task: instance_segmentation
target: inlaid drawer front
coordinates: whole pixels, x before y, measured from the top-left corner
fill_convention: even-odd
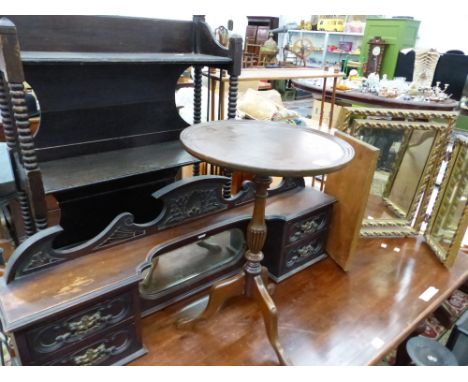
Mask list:
[[[86,366],[109,365],[133,352],[142,346],[138,343],[134,324],[130,326],[115,330],[86,346],[66,355],[47,363],[47,365],[64,366]]]
[[[321,235],[303,245],[302,245],[288,251],[286,257],[285,264],[288,269],[292,268],[296,266],[313,258],[322,254],[324,250],[324,237]]]
[[[327,227],[328,223],[328,218],[329,214],[327,210],[318,214],[303,220],[293,223],[291,227],[288,231],[288,240],[287,238],[289,244],[294,243],[298,241]]]
[[[81,341],[93,334],[110,326],[122,321],[131,316],[133,308],[132,297],[132,293],[127,293],[106,300],[80,312],[66,317],[46,325],[42,325],[31,330],[26,333],[32,355],[36,357],[45,354],[56,351],[64,346]]]

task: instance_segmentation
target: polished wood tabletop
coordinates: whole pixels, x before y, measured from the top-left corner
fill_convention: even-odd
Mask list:
[[[364,93],[357,90],[342,90],[336,89],[336,98],[341,100],[359,103],[374,105],[391,108],[413,109],[424,110],[429,110],[452,111],[458,106],[458,101],[451,99],[445,101],[435,102],[427,102],[407,101],[399,99],[380,96],[369,93]],[[322,86],[306,79],[296,79],[292,81],[294,87],[317,94],[322,94]],[[326,97],[331,97],[332,93],[332,89],[326,89]]]
[[[448,269],[443,266],[425,243],[419,238],[394,238],[390,239],[361,239],[350,272],[343,272],[335,262],[328,258],[306,269],[277,285],[274,297],[279,313],[279,327],[283,346],[294,365],[363,365],[376,364],[402,341],[459,286],[468,278],[468,253],[460,252],[453,267]],[[260,313],[253,302],[241,299],[234,299],[223,308],[222,314],[216,315],[208,322],[198,325],[195,331],[178,329],[175,325],[181,307],[187,305],[187,300],[143,319],[143,339],[149,353],[130,364],[135,365],[277,365],[278,361],[264,334],[264,328]],[[419,298],[430,286],[439,290],[428,302]],[[199,306],[194,302],[191,309],[195,309]],[[200,299],[200,295],[191,300]]]
[[[204,161],[234,170],[245,171],[260,175],[275,176],[309,176],[328,173],[344,167],[354,156],[354,150],[348,143],[327,133],[315,130],[293,126],[281,122],[225,120],[193,125],[182,131],[180,139],[185,149],[194,156]]]

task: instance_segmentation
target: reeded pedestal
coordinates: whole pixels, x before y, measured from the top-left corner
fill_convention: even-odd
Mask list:
[[[271,183],[270,175],[285,176],[310,176],[327,173],[341,168],[352,159],[354,152],[350,145],[328,134],[318,131],[300,128],[277,122],[268,122],[228,120],[194,125],[184,130],[180,138],[187,151],[204,161],[234,170],[245,171],[255,174],[254,180],[256,191],[252,218],[247,229],[247,250],[245,254],[246,261],[242,272],[230,278],[217,283],[212,286],[207,307],[198,317],[179,320],[178,325],[183,326],[207,319],[217,312],[226,300],[240,295],[253,299],[259,307],[263,316],[268,338],[279,359],[280,365],[291,365],[278,339],[278,314],[277,309],[267,290],[267,277],[266,268],[262,268],[261,263],[263,256],[262,250],[267,236],[267,228],[265,222],[265,208],[268,188]]]

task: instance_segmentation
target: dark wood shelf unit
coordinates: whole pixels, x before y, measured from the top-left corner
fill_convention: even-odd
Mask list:
[[[70,236],[62,239],[62,244],[73,244],[93,237],[119,213],[141,211],[153,191],[175,181],[181,167],[198,161],[186,153],[178,142],[179,134],[189,124],[180,117],[175,101],[178,79],[188,67],[194,67],[194,123],[201,113],[201,69],[206,66],[225,70],[235,77],[240,74],[242,42],[238,37],[231,38],[229,50],[217,43],[203,16],[194,16],[192,21],[106,16],[8,16],[0,22],[1,54],[4,59],[0,61],[6,87],[22,89],[24,80],[31,87],[38,102],[40,113],[40,124],[34,135],[26,122],[13,119],[13,123],[4,129],[10,137],[10,155],[14,162],[14,172],[22,202],[21,212],[27,229],[19,234],[24,238],[52,224],[63,224]],[[2,105],[5,113],[19,102],[8,91]],[[102,184],[106,184],[108,197],[103,197]]]

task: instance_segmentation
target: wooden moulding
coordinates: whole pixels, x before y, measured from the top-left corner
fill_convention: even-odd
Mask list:
[[[333,209],[326,249],[327,252],[343,270],[348,271],[353,257],[360,234],[361,225],[366,207],[379,152],[377,148],[339,131],[335,131],[335,136],[342,139],[352,146],[355,152],[353,160],[343,169],[327,175],[324,192],[333,196],[338,200]]]
[[[468,174],[466,171],[466,165],[468,154],[468,139],[463,136],[456,136],[455,142],[451,157],[447,167],[441,187],[436,199],[435,205],[428,223],[424,236],[427,243],[441,262],[447,267],[451,267],[457,256],[468,226],[468,201],[465,200],[465,204],[453,236],[448,248],[443,248],[435,235],[441,224],[441,220],[451,207],[456,202],[456,198],[462,197],[467,195],[462,195],[463,191],[458,191],[465,189],[468,182]]]
[[[381,118],[410,119],[408,120],[443,120],[447,122],[449,126],[452,126],[459,114],[455,112],[439,111],[413,110],[402,109],[382,108],[360,107],[342,107],[337,126],[338,130],[347,131],[351,128],[351,121],[356,118],[370,117]]]
[[[223,187],[228,178],[220,176],[198,176],[173,183],[159,190],[152,195],[156,199],[161,200],[164,206],[160,214],[148,223],[138,224],[134,222],[134,216],[127,212],[119,215],[100,233],[90,240],[71,248],[54,248],[53,241],[64,230],[58,225],[50,227],[32,236],[21,244],[14,252],[5,270],[5,280],[8,284],[16,279],[59,264],[115,245],[120,244],[199,219],[205,216],[226,210],[254,200],[254,190],[252,182],[245,182],[240,192],[233,197],[229,198],[223,198]],[[270,194],[273,195],[290,190],[304,187],[304,182],[302,178],[285,178],[277,188],[271,190]]]

